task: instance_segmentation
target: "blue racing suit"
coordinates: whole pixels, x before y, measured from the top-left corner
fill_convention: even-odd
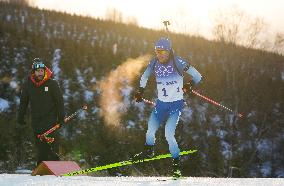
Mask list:
[[[148,123],[148,129],[146,135],[146,145],[153,146],[155,143],[155,134],[158,129],[161,123],[165,123],[165,136],[169,146],[169,150],[173,158],[178,158],[179,156],[180,150],[176,141],[175,136],[175,130],[177,126],[184,104],[182,87],[183,89],[183,74],[184,72],[190,75],[194,83],[197,84],[200,82],[202,76],[194,67],[190,65],[183,59],[179,57],[175,56],[165,64],[160,63],[157,58],[153,58],[148,65],[142,76],[140,80],[140,87],[145,88],[149,77],[152,74],[154,74],[156,78],[158,98],[156,105],[151,114]]]

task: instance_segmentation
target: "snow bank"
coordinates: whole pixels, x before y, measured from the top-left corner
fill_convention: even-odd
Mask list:
[[[58,177],[50,175],[44,176],[35,176],[15,174],[0,174],[0,186],[27,186],[31,185],[52,186],[73,186],[84,185],[108,186],[112,186],[119,185],[124,186],[141,185],[145,186],[154,185],[166,185],[173,186],[177,185],[192,186],[208,186],[212,185],[217,186],[238,186],[242,185],[249,186],[279,186],[284,185],[284,178],[274,178],[217,178],[195,177],[189,177],[178,180],[173,180],[168,177],[96,177],[84,176],[62,177]]]

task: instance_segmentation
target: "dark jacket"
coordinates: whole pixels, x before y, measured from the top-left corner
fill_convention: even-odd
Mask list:
[[[37,134],[44,132],[48,129],[52,127],[55,123],[64,119],[64,108],[63,97],[58,84],[55,80],[51,79],[52,72],[45,66],[45,76],[43,80],[39,82],[35,82],[33,73],[30,75],[27,80],[23,85],[21,94],[19,111],[18,116],[18,123],[24,123],[24,118],[28,104],[30,103],[32,122],[32,126],[36,135]]]

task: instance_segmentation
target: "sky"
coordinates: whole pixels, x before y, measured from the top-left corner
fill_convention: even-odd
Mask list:
[[[95,17],[105,18],[106,12],[107,9],[114,8],[122,13],[123,17],[135,17],[139,26],[148,28],[161,29],[165,28],[161,21],[169,20],[171,24],[169,28],[176,31],[186,33],[186,32],[195,33],[206,36],[210,39],[211,30],[215,21],[215,17],[221,12],[236,8],[244,12],[248,15],[253,18],[257,17],[262,18],[272,32],[280,32],[284,33],[284,13],[283,9],[284,5],[284,0],[176,0],[172,1],[164,0],[145,0],[141,1],[129,0],[51,0],[30,0],[34,2],[34,5],[40,8],[57,10],[66,12]]]

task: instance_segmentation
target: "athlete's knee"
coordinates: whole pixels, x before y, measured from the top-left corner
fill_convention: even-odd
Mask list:
[[[154,138],[155,136],[155,132],[153,131],[147,130],[146,135],[147,138]]]
[[[175,132],[173,131],[165,130],[165,135],[166,139],[168,142],[175,141]]]

